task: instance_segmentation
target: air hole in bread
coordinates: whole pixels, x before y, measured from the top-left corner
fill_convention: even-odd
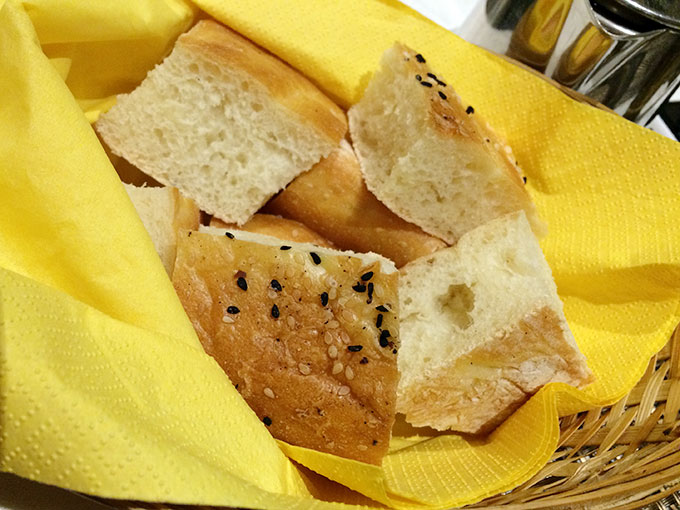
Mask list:
[[[189,71],[190,71],[193,73],[197,73],[199,72],[199,68],[198,64],[194,63],[193,63],[188,66]]]
[[[237,157],[236,155],[236,160],[238,163],[244,167],[247,165],[248,159],[247,155],[244,153],[238,153]]]
[[[252,102],[251,105],[252,110],[256,112],[260,112],[263,108],[263,105],[260,103]]]
[[[470,312],[474,309],[475,303],[475,296],[473,291],[468,285],[462,284],[449,285],[447,293],[438,298],[439,304],[443,312],[447,314],[452,322],[460,329],[467,329],[473,322]]]
[[[250,87],[249,83],[246,81],[242,81],[240,87],[241,85],[241,90],[246,91],[248,91]]]

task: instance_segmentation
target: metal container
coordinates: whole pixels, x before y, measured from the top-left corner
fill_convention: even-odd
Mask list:
[[[645,124],[680,84],[680,0],[482,0],[480,6],[474,11],[461,31],[461,35],[467,40],[501,54],[505,54],[530,66],[560,83],[596,100],[632,121]]]

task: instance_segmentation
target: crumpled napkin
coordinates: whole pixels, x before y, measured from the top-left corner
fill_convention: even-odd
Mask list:
[[[546,82],[463,41],[393,0],[319,0],[223,2],[199,0],[194,7],[178,0],[131,0],[109,3],[6,0],[0,9],[0,469],[40,481],[104,497],[183,503],[269,508],[325,508],[347,503],[404,508],[442,508],[470,503],[519,485],[538,471],[555,451],[559,432],[558,416],[614,402],[630,390],[680,319],[680,145],[606,112],[573,101]],[[446,81],[508,140],[528,179],[528,188],[551,232],[542,244],[553,271],[571,328],[598,381],[581,392],[561,384],[548,385],[486,439],[472,440],[451,434],[426,435],[403,424],[397,428],[382,469],[274,441],[238,395],[217,365],[202,351],[150,241],[88,123],[114,102],[113,94],[130,91],[169,50],[178,34],[207,12],[297,67],[345,107],[358,100],[383,51],[398,40],[419,50]],[[313,470],[339,482],[357,493],[314,475]],[[312,471],[291,463],[286,455]]]

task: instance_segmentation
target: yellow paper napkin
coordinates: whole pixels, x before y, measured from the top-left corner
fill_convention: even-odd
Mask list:
[[[680,237],[679,212],[680,146],[617,117],[570,100],[551,85],[464,42],[396,2],[324,0],[223,2],[200,0],[198,6],[299,68],[345,107],[358,100],[383,51],[398,39],[419,50],[436,70],[508,140],[529,179],[528,187],[551,232],[542,245],[554,272],[570,325],[598,380],[583,392],[558,384],[543,389],[487,439],[472,441],[450,434],[422,436],[405,426],[397,430],[382,469],[280,443],[280,450],[211,359],[203,354],[150,242],[78,105],[91,121],[112,102],[111,94],[130,90],[169,49],[175,37],[190,24],[197,10],[178,1],[123,1],[105,5],[47,0],[18,3],[8,0],[0,9],[0,394],[0,468],[33,479],[107,497],[264,508],[338,507],[312,498],[364,503],[368,501],[297,469],[281,453],[381,503],[402,508],[441,508],[468,503],[513,487],[531,477],[547,461],[557,445],[559,415],[610,403],[624,395],[642,374],[649,357],[662,346],[680,317]]]

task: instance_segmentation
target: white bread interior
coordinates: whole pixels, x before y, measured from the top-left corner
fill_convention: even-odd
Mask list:
[[[397,380],[398,324],[397,272],[394,265],[380,256],[367,254],[358,256],[308,244],[293,243],[255,233],[206,227],[199,231],[180,234],[173,284],[206,352],[220,364],[243,397],[276,438],[297,445],[373,464],[380,464],[388,449],[392,426],[394,422]]]
[[[123,184],[159,255],[168,274],[172,275],[176,252],[177,232],[182,229],[198,229],[201,212],[193,201],[182,196],[175,187],[139,187],[129,184]]]
[[[496,426],[542,386],[550,382],[563,382],[579,387],[591,382],[592,376],[566,322],[550,269],[524,215],[520,212],[496,219],[463,235],[456,245],[409,263],[400,270],[400,324],[402,345],[398,359],[401,376],[398,392],[397,410],[413,425],[470,433],[484,433]]]
[[[536,234],[540,236],[546,232],[525,189],[521,175],[509,147],[497,137],[473,109],[465,109],[454,90],[432,72],[422,56],[403,45],[397,44],[383,54],[380,68],[375,74],[360,101],[349,110],[350,133],[368,188],[388,207],[398,215],[453,245],[462,234],[494,218],[519,210],[524,210]]]
[[[176,187],[197,202],[201,209],[231,223],[242,224],[273,195],[299,174],[330,153],[343,137],[347,128],[345,113],[298,72],[229,29],[211,20],[203,20],[179,38],[171,54],[150,72],[140,86],[131,93],[119,96],[116,105],[98,119],[96,129],[113,153],[123,157],[147,174],[164,184]]]

